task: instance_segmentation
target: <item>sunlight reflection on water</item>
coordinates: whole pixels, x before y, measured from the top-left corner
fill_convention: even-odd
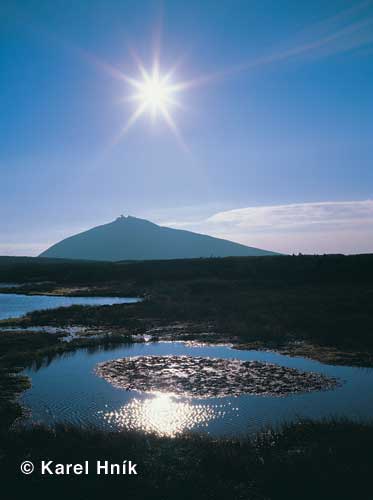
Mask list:
[[[58,422],[115,430],[124,429],[148,430],[167,435],[174,435],[181,431],[207,433],[213,436],[239,436],[254,432],[267,426],[274,426],[307,418],[347,417],[362,420],[371,419],[373,415],[373,369],[363,369],[351,367],[327,365],[301,357],[292,358],[272,352],[235,350],[225,346],[193,346],[172,342],[143,343],[95,349],[82,349],[36,364],[21,373],[32,378],[32,386],[20,396],[22,404],[31,410],[27,422],[54,425]],[[247,361],[255,360],[336,377],[344,381],[342,385],[331,391],[318,391],[302,394],[290,395],[284,398],[246,394],[236,397],[230,395],[222,398],[188,398],[171,394],[172,386],[168,386],[166,399],[158,394],[119,389],[96,375],[95,370],[98,364],[115,359],[148,355],[157,356],[196,356]]]
[[[134,399],[129,403],[121,407],[119,410],[103,413],[103,417],[109,424],[113,424],[117,428],[142,431],[154,433],[161,436],[167,436],[172,437],[185,431],[191,430],[195,427],[207,427],[212,421],[225,416],[234,411],[238,411],[238,408],[232,408],[230,403],[227,404],[213,405],[192,404],[187,401],[183,401],[179,399],[171,394],[159,393],[153,393],[152,397],[144,400]]]

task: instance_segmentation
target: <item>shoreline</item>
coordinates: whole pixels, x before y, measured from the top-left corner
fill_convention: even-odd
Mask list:
[[[15,331],[0,331],[0,343],[6,336],[10,344],[15,343],[22,337],[28,347],[19,352],[11,352],[0,359],[0,399],[8,408],[0,417],[0,427],[3,420],[8,423],[22,417],[24,410],[19,400],[19,396],[30,387],[30,379],[21,374],[23,370],[38,362],[60,356],[67,352],[90,348],[111,348],[117,345],[148,342],[179,342],[188,344],[212,346],[223,345],[232,349],[243,350],[260,350],[274,352],[292,357],[300,356],[327,364],[344,365],[358,367],[362,366],[358,359],[354,359],[355,364],[348,363],[350,358],[341,351],[331,350],[324,347],[301,343],[291,346],[269,346],[262,342],[255,342],[244,344],[228,342],[226,338],[203,340],[197,337],[179,338],[159,335],[157,339],[153,338],[146,339],[141,335],[137,337],[114,331],[103,333],[99,336],[92,331],[84,335],[74,338],[69,342],[62,342],[64,335],[62,331],[57,333],[50,333],[34,331],[26,333],[23,329]],[[338,356],[339,363],[335,363],[336,356]],[[11,380],[11,389],[8,388]]]

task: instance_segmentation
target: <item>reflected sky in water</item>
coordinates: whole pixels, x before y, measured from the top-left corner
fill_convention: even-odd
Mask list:
[[[61,307],[67,307],[73,305],[109,305],[125,303],[132,303],[137,302],[142,299],[136,298],[114,297],[78,297],[58,296],[36,295],[10,294],[0,293],[0,319],[4,319],[20,317],[30,312],[37,310],[51,309]]]
[[[81,425],[96,425],[105,429],[133,429],[173,436],[182,431],[203,432],[214,436],[246,434],[268,425],[275,425],[304,418],[322,418],[330,416],[345,416],[361,419],[373,417],[373,369],[365,369],[327,365],[300,357],[292,358],[271,352],[233,350],[224,346],[192,346],[174,342],[132,344],[106,349],[91,350],[83,349],[70,353],[24,371],[32,380],[32,387],[23,394],[21,400],[32,412],[29,421],[51,424],[65,422]],[[265,361],[303,370],[319,372],[342,379],[345,383],[334,390],[292,395],[283,397],[244,395],[237,397],[208,398],[204,399],[175,397],[170,394],[164,395],[127,391],[115,387],[93,373],[98,363],[127,356],[141,356],[145,355],[181,355]]]

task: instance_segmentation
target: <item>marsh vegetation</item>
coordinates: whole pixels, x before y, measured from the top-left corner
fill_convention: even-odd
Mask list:
[[[239,396],[243,394],[274,396],[283,396],[296,393],[301,393],[334,388],[339,382],[334,378],[311,372],[306,372],[262,361],[243,361],[236,359],[225,359],[196,356],[151,356],[130,357],[103,362],[96,367],[96,373],[116,387],[127,390],[136,390],[146,392],[156,392],[170,393],[181,396],[204,398],[209,398],[229,396]]]
[[[149,330],[159,329],[157,335],[163,339],[169,325],[188,324],[188,329],[174,329],[172,338],[205,340],[205,332],[209,341],[230,341],[247,346],[276,348],[320,358],[325,361],[369,366],[373,365],[373,255],[344,256],[340,255],[292,256],[204,259],[112,263],[100,262],[4,258],[0,259],[0,280],[23,283],[18,293],[67,293],[80,295],[142,296],[145,300],[139,304],[95,307],[75,306],[65,309],[33,312],[17,324],[21,326],[53,325],[57,326],[82,325],[145,334]]]
[[[185,499],[284,500],[313,500],[317,498],[324,500],[350,500],[354,498],[369,498],[371,490],[371,472],[373,465],[373,425],[330,420],[322,422],[301,421],[298,425],[285,426],[276,431],[268,430],[255,436],[238,440],[232,439],[215,439],[193,435],[187,435],[176,438],[148,436],[132,432],[106,432],[75,427],[58,426],[52,429],[38,426],[30,429],[16,429],[0,436],[1,447],[2,489],[11,491],[14,499],[34,495],[38,498],[55,498],[100,499],[107,496],[121,496],[141,500],[148,498],[160,499],[171,498]],[[36,464],[46,457],[58,463],[71,463],[73,454],[74,463],[104,459],[114,462],[122,462],[124,457],[138,463],[139,476],[98,477],[93,474],[88,476],[44,477],[35,472],[32,476],[23,476],[19,471],[19,465],[24,460],[30,460]]]
[[[170,438],[131,432],[103,432],[99,430],[58,425],[54,427],[8,428],[23,413],[15,397],[28,386],[29,380],[19,373],[32,362],[41,363],[82,347],[93,348],[133,341],[133,336],[150,334],[154,339],[163,337],[212,342],[228,341],[246,347],[274,348],[297,354],[307,353],[316,359],[325,356],[332,362],[372,366],[373,354],[373,255],[359,256],[301,256],[252,258],[199,259],[181,261],[122,263],[73,262],[43,259],[0,259],[0,281],[20,284],[16,292],[82,295],[143,296],[143,303],[93,307],[81,306],[33,312],[21,319],[2,321],[2,327],[11,326],[20,330],[0,332],[0,460],[6,486],[10,485],[16,499],[37,490],[38,497],[67,497],[73,487],[76,498],[101,498],[105,495],[125,492],[131,498],[147,498],[151,490],[153,498],[165,498],[310,499],[363,498],[370,489],[370,473],[372,468],[373,424],[333,420],[286,425],[244,438],[214,439],[196,435],[182,435]],[[123,452],[143,467],[140,481],[121,479],[116,483],[91,478],[59,480],[21,476],[18,471],[19,463],[26,459],[36,460],[46,456],[61,462],[70,462],[73,448],[75,461],[105,457],[113,461],[123,460]],[[91,329],[100,328],[105,334],[98,338],[87,336],[62,343],[59,334],[50,335],[39,331],[21,331],[25,327],[47,325],[61,328],[80,325]],[[14,288],[2,288],[3,293],[14,293]]]

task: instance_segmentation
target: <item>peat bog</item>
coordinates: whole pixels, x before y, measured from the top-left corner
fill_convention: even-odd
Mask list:
[[[142,303],[105,306],[75,306],[53,310],[35,311],[22,318],[2,321],[1,328],[16,327],[17,331],[0,331],[0,399],[1,465],[8,482],[18,479],[18,492],[28,492],[37,487],[40,497],[44,494],[64,495],[73,487],[78,497],[102,498],[104,492],[126,491],[133,498],[145,498],[151,489],[154,499],[172,495],[180,498],[245,498],[249,499],[316,498],[349,498],[366,493],[372,465],[372,424],[335,420],[294,424],[243,439],[212,439],[202,436],[152,437],[132,432],[111,433],[74,427],[35,428],[9,427],[23,412],[15,397],[28,386],[28,380],[19,372],[34,362],[42,362],[81,348],[95,348],[132,341],[154,331],[153,339],[161,338],[171,325],[191,325],[173,329],[173,339],[215,342],[228,341],[237,346],[279,349],[320,359],[327,353],[328,362],[372,367],[373,353],[373,256],[331,256],[293,256],[187,260],[182,261],[120,263],[71,262],[42,259],[0,259],[0,282],[18,284],[17,292],[25,294],[42,293],[79,295],[140,296],[144,298]],[[123,447],[145,468],[142,482],[120,480],[116,485],[92,479],[59,481],[58,492],[54,481],[45,481],[36,475],[30,482],[14,473],[13,462],[46,454],[60,460],[66,459],[72,446],[77,456],[96,457],[101,454],[114,459],[123,456]],[[78,326],[106,332],[100,338],[87,336],[62,343],[58,334],[34,331],[24,332],[23,327],[55,326],[61,329]],[[14,293],[15,287],[1,289],[2,293]]]

